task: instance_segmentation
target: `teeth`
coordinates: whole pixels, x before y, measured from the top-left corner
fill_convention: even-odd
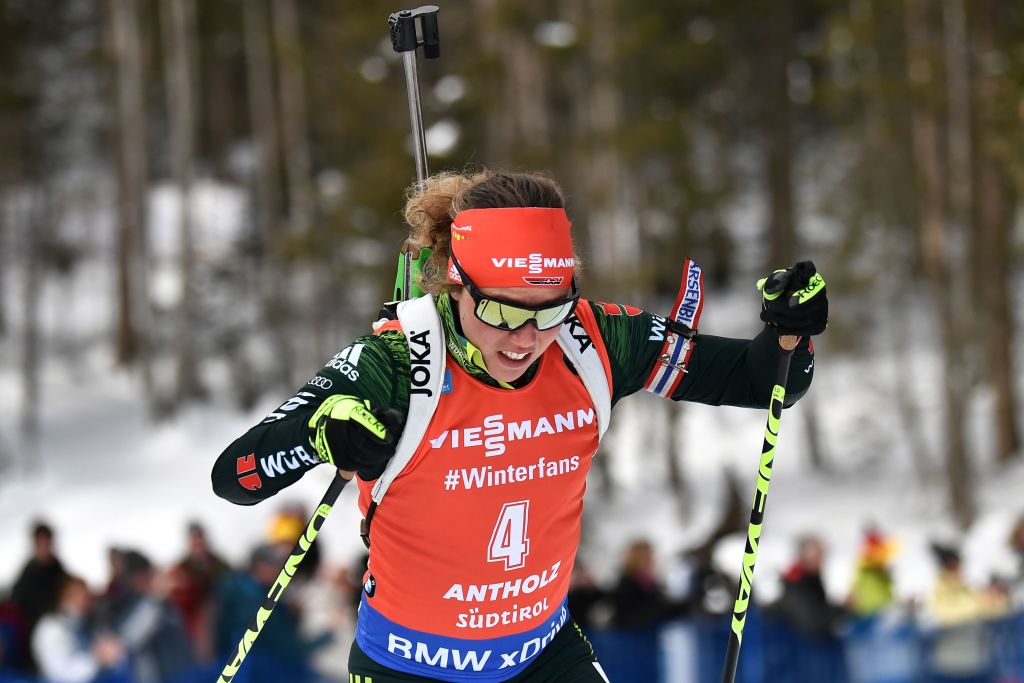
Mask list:
[[[520,360],[524,358],[529,354],[525,353],[517,354],[511,352],[501,351],[501,353],[513,360]]]

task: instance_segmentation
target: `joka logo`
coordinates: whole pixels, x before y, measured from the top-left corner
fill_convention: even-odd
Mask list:
[[[336,370],[353,382],[358,381],[359,373],[356,369],[362,352],[365,346],[365,343],[356,343],[343,349],[332,357],[325,366]]]
[[[368,598],[372,598],[374,596],[376,588],[376,581],[372,574],[368,574],[366,579],[363,584],[363,589]]]
[[[581,354],[585,352],[589,348],[593,346],[592,341],[579,319],[574,314],[568,321],[570,328],[570,334],[577,343]]]
[[[409,338],[411,393],[432,396],[430,363],[429,359],[432,347],[429,338],[429,329],[422,332],[411,332]]]

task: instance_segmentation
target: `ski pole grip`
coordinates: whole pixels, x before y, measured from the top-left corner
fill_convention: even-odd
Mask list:
[[[440,7],[432,5],[428,5],[409,10],[403,10],[389,15],[390,36],[394,51],[400,53],[414,51],[419,47],[423,47],[424,57],[428,59],[437,59],[440,55],[440,47],[437,15]]]

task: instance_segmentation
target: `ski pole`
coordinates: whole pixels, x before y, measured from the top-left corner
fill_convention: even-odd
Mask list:
[[[439,8],[435,6],[424,6],[413,10],[404,10],[390,15],[388,22],[393,48],[403,56],[410,115],[412,124],[418,186],[422,190],[428,173],[425,138],[423,130],[415,50],[422,45],[426,58],[433,59],[440,55],[437,15]],[[233,655],[223,669],[216,683],[231,683],[245,658],[291,580],[345,486],[355,473],[340,472],[331,483],[262,604],[240,640]],[[414,290],[414,278],[431,250],[424,248],[410,258],[404,246],[399,256],[399,275],[402,279],[401,290],[396,282],[396,300],[403,300],[418,295]]]
[[[296,572],[298,567],[315,540],[320,529],[333,507],[342,490],[348,482],[340,473],[334,478],[309,522],[304,532],[299,538],[263,602],[241,638],[233,655],[223,669],[218,679],[218,683],[231,683],[245,658]]]
[[[737,597],[734,607],[722,683],[734,683],[739,654],[751,593],[752,580],[763,523],[765,505],[769,487],[784,401],[791,357],[800,337],[788,336],[779,336],[779,353],[776,368],[776,377],[770,403],[753,503],[749,522]]]
[[[418,188],[422,193],[429,173],[417,67],[417,49],[422,46],[425,59],[437,59],[440,55],[439,35],[437,19],[438,6],[427,5],[411,10],[404,10],[391,14],[388,21],[393,50],[402,55],[412,135]],[[399,256],[399,271],[396,280],[394,300],[401,301],[419,295],[414,290],[416,277],[430,253],[429,249],[415,247],[406,242]]]

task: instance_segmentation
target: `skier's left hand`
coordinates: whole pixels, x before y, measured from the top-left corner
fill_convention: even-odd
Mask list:
[[[758,281],[757,288],[762,294],[761,320],[776,327],[779,335],[810,336],[821,334],[826,328],[828,321],[828,304],[825,282],[812,261],[800,261],[789,269],[777,270],[769,276]]]

